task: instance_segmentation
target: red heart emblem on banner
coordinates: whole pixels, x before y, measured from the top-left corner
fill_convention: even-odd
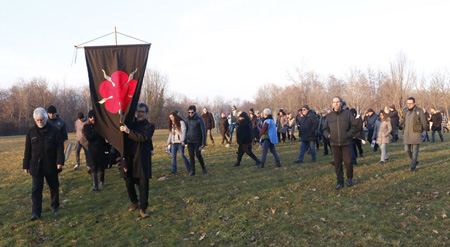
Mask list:
[[[103,71],[106,80],[101,83],[99,88],[100,96],[104,98],[98,103],[103,104],[104,102],[106,110],[112,113],[117,113],[121,110],[125,112],[132,99],[137,85],[137,81],[133,79],[133,75],[137,70],[137,69],[129,75],[122,71],[115,71],[110,77],[106,75],[105,71]]]

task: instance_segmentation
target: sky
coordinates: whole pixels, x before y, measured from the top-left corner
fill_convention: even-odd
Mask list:
[[[74,46],[112,32],[116,26],[117,31],[152,43],[146,68],[156,70],[167,76],[170,92],[188,96],[192,98],[213,100],[214,98],[252,100],[258,88],[269,83],[284,86],[292,83],[287,74],[295,74],[296,67],[306,71],[313,70],[325,78],[332,74],[338,77],[344,77],[354,68],[364,70],[368,68],[385,70],[401,51],[413,64],[417,72],[424,74],[447,70],[450,65],[450,34],[448,30],[450,1],[446,0],[419,1],[415,0],[340,0],[307,0],[218,0],[176,1],[130,0],[126,1],[106,0],[52,1],[48,0],[34,1],[16,0],[1,5],[0,13],[0,88],[7,89],[22,79],[28,80],[34,77],[44,77],[51,85],[58,84],[70,87],[88,86],[88,78],[83,49],[76,50]],[[115,36],[111,35],[86,45],[113,45]],[[118,44],[141,43],[135,40],[119,35]]]

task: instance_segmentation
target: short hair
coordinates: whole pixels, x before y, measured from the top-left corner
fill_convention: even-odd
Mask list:
[[[338,98],[341,103],[343,102],[341,101],[343,101],[341,97],[337,96],[334,96],[333,99],[336,98]]]
[[[408,97],[407,100],[412,100],[413,102],[414,104],[415,102],[415,98],[413,97]]]
[[[188,108],[188,110],[194,110],[192,111],[196,112],[196,106],[194,105],[190,105]]]
[[[267,115],[271,115],[272,113],[270,109],[269,108],[265,108],[263,111],[263,113]]]
[[[140,108],[145,108],[147,114],[149,112],[149,108],[147,104],[143,102],[139,102],[137,108],[137,109]]]
[[[47,113],[45,109],[41,107],[36,108],[33,112],[33,119],[38,119],[38,118],[47,120],[48,118],[48,117]]]

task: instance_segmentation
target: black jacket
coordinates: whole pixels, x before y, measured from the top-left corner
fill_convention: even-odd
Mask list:
[[[431,122],[433,123],[432,128],[432,130],[438,131],[436,130],[441,130],[442,121],[442,117],[440,112],[437,112],[431,116]]]
[[[358,132],[357,125],[353,116],[351,112],[347,110],[342,110],[337,111],[333,111],[327,115],[327,118],[324,124],[323,131],[324,129],[324,136],[327,137],[330,135],[330,142],[331,146],[344,146],[352,144],[352,138],[357,136]]]
[[[399,115],[397,110],[393,110],[395,111],[389,111],[388,116],[390,119],[391,124],[392,128],[397,128],[397,127],[399,124]]]
[[[249,117],[247,116],[246,118],[245,116],[243,121],[239,121],[239,124],[236,131],[237,137],[237,143],[240,144],[248,144],[252,143],[252,127],[251,122]]]
[[[213,115],[209,112],[205,113],[207,114],[202,114],[202,117],[206,127],[206,129],[211,130],[209,129],[213,129],[215,128],[215,124]]]
[[[89,142],[88,147],[88,158],[90,162],[93,166],[100,167],[105,167],[109,162],[109,156],[105,153],[110,151],[110,147],[108,143],[106,143],[105,139],[95,130],[95,126],[91,124],[85,124],[83,127],[83,134]]]
[[[226,133],[229,127],[228,119],[226,117],[224,118],[220,118],[219,123],[219,129],[221,133]]]
[[[60,132],[61,137],[63,141],[68,140],[68,135],[65,122],[59,116],[55,116],[57,117],[53,119],[48,118],[48,122],[58,129]]]
[[[186,142],[189,143],[201,143],[201,145],[205,145],[206,143],[206,127],[202,118],[200,117],[195,113],[193,117],[189,116],[186,122],[188,130],[187,129],[186,138]]]
[[[30,174],[33,176],[55,175],[58,173],[57,164],[64,165],[65,158],[64,157],[64,149],[63,142],[59,130],[48,122],[44,127],[40,129],[36,125],[31,128],[27,134],[26,139],[23,163],[23,169],[29,169]]]
[[[300,130],[300,136],[302,141],[315,141],[316,139],[316,130],[317,132],[319,122],[315,114],[311,111],[309,111],[307,115],[302,118],[301,117]]]
[[[153,151],[153,147],[152,138],[155,130],[155,126],[146,119],[140,121],[135,121],[129,126],[130,132],[127,136],[126,140],[125,153],[125,162],[122,166],[127,168],[127,172],[123,174],[124,178],[128,177],[137,178],[152,178],[152,160],[151,151]]]

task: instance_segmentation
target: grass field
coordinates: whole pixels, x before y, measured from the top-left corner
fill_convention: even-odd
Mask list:
[[[167,131],[156,131],[154,138],[155,152],[153,167],[154,177],[150,182],[149,219],[140,219],[137,212],[127,212],[130,205],[124,184],[116,167],[106,171],[106,186],[99,192],[91,192],[91,180],[85,169],[74,171],[75,155],[70,158],[60,176],[60,193],[61,209],[56,215],[51,212],[48,186],[44,186],[44,202],[41,220],[31,222],[31,177],[21,171],[25,136],[0,137],[0,246],[212,246],[243,246],[247,245],[266,246],[450,246],[450,222],[447,216],[450,212],[450,164],[449,133],[445,134],[446,142],[425,143],[420,147],[418,172],[414,174],[409,171],[409,161],[400,142],[388,145],[390,161],[382,167],[379,163],[379,152],[373,152],[368,145],[364,146],[366,156],[358,159],[358,164],[355,168],[355,186],[335,191],[336,178],[333,167],[329,163],[332,156],[322,156],[323,150],[318,150],[318,162],[312,165],[308,155],[303,164],[293,164],[299,152],[299,142],[291,142],[277,145],[277,150],[281,158],[282,168],[275,168],[275,163],[270,153],[265,169],[255,169],[253,161],[245,155],[241,167],[232,167],[236,157],[237,144],[228,149],[221,145],[208,146],[203,154],[209,174],[189,177],[182,162],[178,162],[178,175],[170,177],[170,156],[164,151]],[[260,156],[262,151],[255,147],[255,155]],[[166,175],[168,180],[157,180]],[[69,135],[70,140],[74,140],[74,135]],[[216,144],[220,138],[216,134]]]

